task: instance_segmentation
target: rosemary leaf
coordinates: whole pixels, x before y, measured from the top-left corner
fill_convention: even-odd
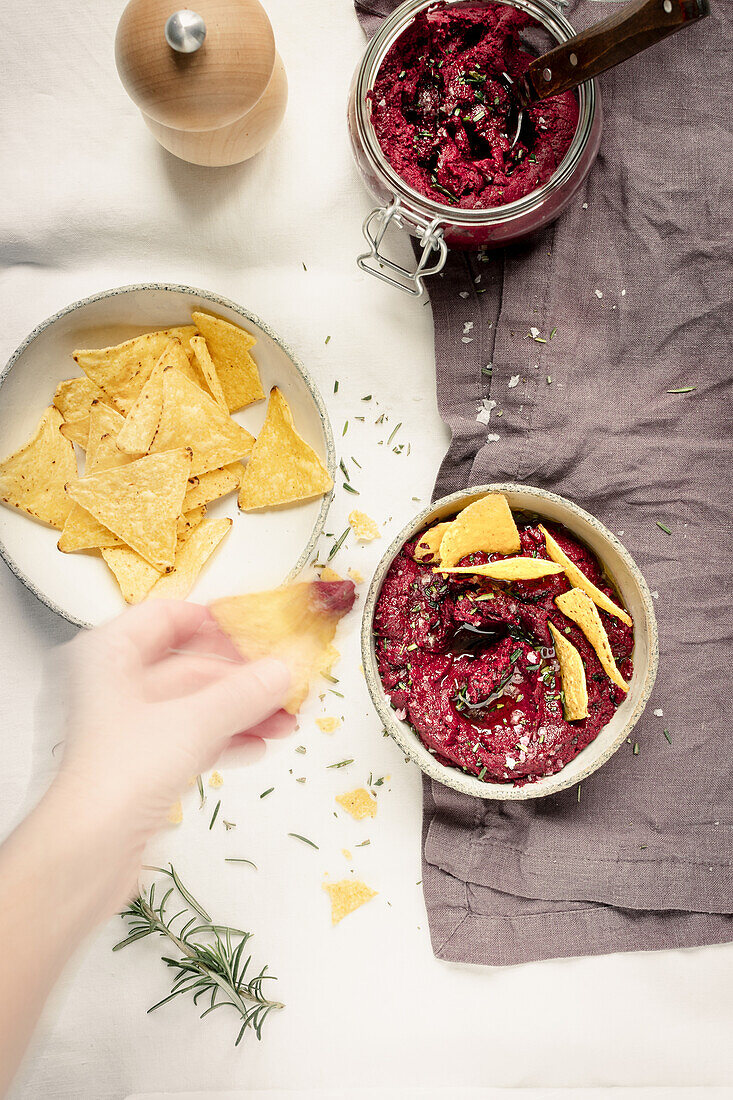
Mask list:
[[[212,829],[220,809],[221,804],[221,800],[219,800],[216,805],[209,826],[210,831]]]
[[[297,839],[301,841],[317,850],[320,847],[311,840],[306,837],[299,834],[292,833],[288,833],[288,836]]]

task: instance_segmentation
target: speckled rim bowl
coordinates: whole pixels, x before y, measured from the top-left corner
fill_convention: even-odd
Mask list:
[[[146,282],[121,286],[96,293],[69,304],[37,325],[23,341],[0,372],[0,387],[7,381],[17,364],[22,363],[25,353],[38,338],[56,326],[64,327],[89,307],[115,300],[125,301],[139,295],[156,302],[171,298],[171,314],[175,319],[176,302],[181,299],[190,299],[189,308],[210,309],[235,316],[227,318],[255,327],[275,345],[292,366],[293,374],[298,377],[312,400],[323,435],[327,467],[331,477],[335,477],[336,457],[332,429],[324,401],[314,380],[292,350],[269,325],[248,309],[221,295],[206,290],[172,282]],[[15,575],[37,598],[54,612],[76,626],[88,627],[91,623],[62,607],[36,584],[14,558],[0,538],[0,556]],[[319,537],[323,529],[333,494],[332,490],[325,494],[296,561],[281,579],[286,582],[297,576],[312,557]],[[131,322],[115,316],[110,324],[133,326],[140,331],[145,331],[146,321],[137,322],[137,317],[143,315],[136,312]],[[151,327],[164,322],[150,319],[147,323]],[[104,320],[95,320],[98,327],[104,325]],[[73,364],[69,363],[69,370],[73,373]]]
[[[478,486],[444,497],[418,514],[396,537],[379,563],[367,593],[362,624],[362,656],[367,684],[375,707],[386,729],[404,752],[432,779],[467,795],[502,800],[525,800],[551,795],[583,781],[610,758],[629,736],[650,697],[658,667],[658,635],[652,600],[647,584],[631,556],[614,535],[594,517],[567,499],[538,488],[512,483]],[[538,514],[542,519],[564,525],[597,555],[620,594],[634,621],[634,669],[628,695],[596,738],[559,772],[523,786],[482,781],[453,767],[439,763],[406,721],[400,721],[388,701],[378,673],[373,636],[373,622],[376,603],[386,574],[403,545],[430,524],[450,518],[467,505],[489,492],[504,493],[512,509]]]

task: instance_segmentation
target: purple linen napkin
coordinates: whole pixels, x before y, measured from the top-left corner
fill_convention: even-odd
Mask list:
[[[526,243],[484,256],[451,252],[445,273],[428,283],[434,318],[438,403],[453,438],[436,483],[435,495],[490,481],[519,481],[560,492],[598,516],[630,550],[653,591],[660,632],[660,668],[653,696],[629,743],[578,788],[525,804],[474,800],[426,779],[424,787],[423,880],[434,951],[441,958],[473,963],[508,964],[548,958],[698,945],[733,940],[733,757],[731,733],[731,545],[733,530],[730,395],[732,158],[731,27],[719,3],[708,19],[601,77],[605,124],[600,154],[584,189],[559,221]],[[581,0],[565,9],[578,30],[606,17],[610,4]],[[393,0],[356,0],[357,13],[369,34],[396,5]],[[484,399],[496,402],[488,426],[475,419]]]

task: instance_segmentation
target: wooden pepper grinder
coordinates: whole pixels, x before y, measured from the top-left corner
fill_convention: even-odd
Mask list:
[[[287,101],[287,80],[282,62],[276,51],[272,27],[258,0],[196,0],[197,10],[173,10],[171,0],[130,0],[122,15],[116,35],[115,50],[117,68],[124,87],[143,115],[143,120],[161,145],[179,158],[199,165],[216,166],[236,164],[253,156],[271,139],[282,121]]]

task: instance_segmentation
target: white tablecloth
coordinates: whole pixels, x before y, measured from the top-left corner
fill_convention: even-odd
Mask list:
[[[439,964],[431,954],[419,881],[420,775],[382,734],[359,671],[357,614],[342,639],[341,698],[313,702],[293,741],[272,747],[265,761],[245,771],[225,771],[225,784],[200,812],[194,791],[187,796],[184,823],[155,841],[152,861],[170,860],[219,919],[255,930],[254,958],[271,966],[287,1009],[266,1023],[264,1039],[233,1048],[235,1021],[221,1012],[201,1022],[183,1000],[146,1017],[145,1009],[167,992],[167,976],[151,939],[114,955],[109,950],[123,929],[116,918],[83,947],[54,994],[13,1095],[36,1098],[123,1098],[130,1094],[282,1089],[277,1095],[348,1095],[351,1089],[423,1088],[419,1095],[459,1096],[458,1088],[658,1086],[669,1096],[674,1086],[725,1086],[731,1082],[731,946],[551,962],[498,971]],[[2,201],[0,205],[0,358],[5,359],[35,323],[70,301],[103,288],[156,278],[215,290],[247,306],[276,328],[305,361],[326,395],[339,442],[362,496],[339,493],[326,529],[339,534],[354,502],[385,524],[382,541],[341,553],[336,563],[369,573],[390,537],[428,495],[447,438],[435,406],[430,309],[360,273],[354,264],[369,203],[351,162],[344,117],[348,83],[364,44],[348,0],[269,0],[269,9],[290,81],[290,107],[281,133],[253,163],[209,171],[180,163],[157,147],[116,79],[112,43],[121,3],[107,0],[6,0],[0,82]],[[0,571],[0,832],[7,832],[24,809],[32,771],[35,790],[49,767],[48,703],[37,703],[44,650],[72,634],[2,567]],[[345,876],[353,865],[380,897],[333,929],[321,876]],[[380,789],[378,818],[363,825],[334,813],[333,794],[363,782],[369,772],[391,776]],[[395,456],[374,420],[383,411],[411,450]],[[314,727],[315,713],[344,715],[344,725],[330,737]],[[234,830],[207,829],[216,798]],[[224,854],[253,858],[260,870],[223,862]],[[287,837],[292,830],[318,840],[317,852]],[[327,763],[354,757],[350,769],[326,770]],[[355,852],[354,865],[345,862],[342,847]]]

